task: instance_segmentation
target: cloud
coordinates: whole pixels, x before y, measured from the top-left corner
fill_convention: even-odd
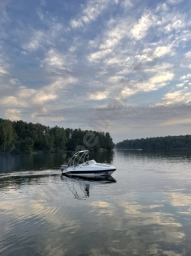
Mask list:
[[[8,74],[6,70],[2,67],[0,67],[0,76],[2,76]]]
[[[83,24],[82,20],[72,20],[71,23],[72,28],[78,28],[83,26]]]
[[[107,98],[108,94],[108,92],[97,92],[89,94],[89,99],[92,100],[102,100]]]
[[[160,46],[155,49],[154,53],[157,57],[161,57],[167,54],[171,53],[172,47],[172,45],[167,45],[169,46]]]
[[[180,17],[174,16],[176,17],[173,17],[172,23],[171,21],[168,25],[167,24],[164,28],[167,33],[168,31],[168,33],[173,31],[174,30],[178,30],[184,28],[186,25],[184,21],[182,21]]]
[[[59,22],[56,18],[50,15],[49,14],[47,18],[45,13],[44,15],[42,12],[37,12],[40,16],[41,22],[41,26],[38,28],[34,28],[34,27],[30,25],[25,26],[27,25],[21,23],[20,28],[20,29],[16,31],[16,36],[19,37],[22,42],[22,47],[24,50],[23,54],[24,53],[25,55],[27,51],[32,52],[34,52],[40,49],[43,50],[47,50],[47,47],[55,47],[58,43],[58,38],[60,42],[62,39],[63,41],[63,34],[65,33],[66,29],[63,24]]]
[[[104,50],[93,53],[88,56],[89,63],[90,62],[99,61],[101,59],[105,57],[107,57],[105,56],[112,52],[110,49],[106,49],[108,50]]]
[[[57,99],[58,95],[57,97],[56,93],[52,92],[48,90],[49,91],[43,90],[39,91],[41,92],[36,92],[36,94],[33,100],[31,101],[35,104],[44,104],[45,102]]]
[[[31,117],[35,120],[38,120],[38,122],[43,122],[41,123],[50,122],[54,123],[57,122],[62,122],[66,119],[62,116],[56,115],[51,113],[49,108],[41,107],[43,108],[38,109],[38,112],[33,112]]]
[[[50,102],[57,99],[62,96],[61,91],[63,94],[62,90],[67,86],[76,82],[76,81],[77,80],[72,77],[68,77],[67,79],[62,79],[64,78],[60,77],[50,84],[41,88],[42,89],[31,89],[24,86],[20,86],[18,90],[15,91],[13,95],[3,97],[0,103],[1,103],[2,106],[6,106],[6,107],[10,106],[10,105],[18,108],[19,107],[34,108],[34,109],[38,107],[38,108],[42,106],[46,107],[46,103],[48,106]]]
[[[167,12],[169,9],[168,5],[166,4],[168,3],[162,3],[158,4],[158,5],[156,9],[156,12],[162,12],[160,11],[164,12]]]
[[[185,53],[185,57],[187,58],[191,58],[191,51],[187,51],[189,52]]]
[[[1,1],[0,4],[0,15],[1,13],[0,18],[0,25],[6,24],[10,20],[6,9],[7,9],[7,7],[11,4],[7,1]]]
[[[130,1],[132,0],[123,0],[119,2],[121,3],[121,5],[125,8],[129,8],[133,6],[132,2]]]
[[[151,26],[152,26],[155,19],[153,15],[149,13],[145,13],[147,14],[143,14],[143,15],[133,27],[130,32],[131,32],[131,36],[136,40],[140,40],[144,38],[147,34],[147,32]]]
[[[184,83],[180,83],[180,84],[175,85],[178,87],[183,87],[184,85]]]
[[[66,67],[66,61],[64,55],[59,53],[54,49],[50,49],[47,54],[46,58],[42,61],[42,64],[44,64],[49,67],[59,69],[65,69]]]
[[[175,5],[180,3],[184,0],[167,0],[168,3],[171,4]]]
[[[73,28],[77,28],[82,27],[86,24],[90,23],[92,21],[96,20],[99,15],[106,9],[109,3],[109,0],[97,0],[96,2],[92,0],[91,0],[89,1],[88,1],[87,5],[83,10],[81,16],[77,19],[75,19],[71,20],[71,27]]]
[[[148,92],[157,90],[162,87],[166,86],[168,82],[169,82],[173,79],[174,75],[173,73],[169,72],[159,72],[146,81],[139,82],[133,81],[132,81],[125,86],[121,92],[122,97],[127,97],[142,91],[143,92]]]
[[[159,73],[155,76],[149,79],[149,82],[152,84],[159,84],[165,82],[170,81],[174,78],[174,74],[170,72],[163,72]]]
[[[7,109],[5,113],[6,118],[13,121],[21,120],[21,116],[20,113],[22,112],[16,109]]]
[[[123,78],[123,76],[112,76],[108,78],[108,82],[111,83],[116,83],[120,82]]]
[[[188,119],[182,118],[180,119],[171,119],[167,121],[165,121],[165,122],[160,124],[160,126],[166,126],[164,127],[168,126],[179,125],[186,124],[190,124],[191,126],[191,119],[190,118]]]
[[[41,31],[37,31],[39,30],[35,31],[34,30],[32,37],[28,43],[23,46],[24,49],[27,50],[31,51],[35,51],[39,49],[39,47],[41,47],[45,41],[45,36],[43,32]]]
[[[185,80],[191,78],[191,74],[187,74],[187,75],[181,77],[180,80]]]
[[[166,105],[183,104],[190,104],[191,102],[191,92],[190,88],[186,87],[184,89],[172,92],[170,92],[166,94],[165,95],[162,99],[161,103],[156,104],[158,105]]]
[[[96,39],[93,43],[91,40],[91,45],[98,48],[100,50],[112,50],[119,45],[122,40],[131,36],[130,32],[130,28],[131,30],[133,24],[131,19],[127,17],[123,18],[120,17],[115,20],[109,20],[105,29],[100,37],[96,43]]]
[[[1,100],[1,104],[4,105],[9,106],[9,105],[13,106],[22,107],[26,106],[24,107],[28,106],[25,104],[27,103],[22,101],[21,103],[20,99],[16,98],[18,97],[12,96],[6,96],[8,97],[5,97]]]

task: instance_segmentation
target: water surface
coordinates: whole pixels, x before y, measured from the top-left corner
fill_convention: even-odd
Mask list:
[[[95,180],[74,179],[61,176],[58,168],[64,161],[62,155],[0,155],[0,255],[107,255],[167,255],[172,256],[191,255],[191,155],[189,151],[175,151],[168,152],[116,151],[112,154],[98,153],[91,157],[98,161],[110,163],[117,167],[117,171],[112,175],[114,179],[106,180]]]

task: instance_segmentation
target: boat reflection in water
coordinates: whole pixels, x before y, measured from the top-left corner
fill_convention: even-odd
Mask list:
[[[83,200],[87,199],[90,195],[90,187],[91,187],[103,184],[116,183],[116,180],[111,176],[102,176],[94,178],[87,178],[75,177],[71,177],[62,174],[61,176],[61,180],[66,183],[67,186],[72,193],[76,199]]]

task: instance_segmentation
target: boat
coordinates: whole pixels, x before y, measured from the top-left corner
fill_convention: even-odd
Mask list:
[[[79,151],[78,151],[72,156],[67,165],[61,165],[61,170],[62,174],[69,176],[83,177],[92,178],[103,176],[108,176],[112,174],[116,169],[114,166],[108,164],[102,163],[98,163],[94,160],[85,161],[86,156],[89,154],[89,150],[81,150]]]

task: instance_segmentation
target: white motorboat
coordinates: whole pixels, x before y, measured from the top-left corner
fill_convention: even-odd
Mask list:
[[[110,175],[117,169],[113,166],[108,164],[101,163],[98,163],[94,160],[85,161],[85,157],[88,155],[89,151],[90,150],[82,150],[77,152],[72,156],[67,165],[62,165],[61,168],[62,174],[70,176],[75,176],[91,178],[93,177],[106,176]]]

